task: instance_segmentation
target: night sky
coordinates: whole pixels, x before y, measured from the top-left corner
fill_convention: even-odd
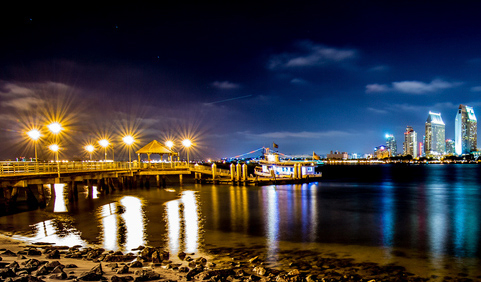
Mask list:
[[[422,139],[428,111],[440,112],[446,125],[446,138],[454,139],[454,120],[459,103],[472,106],[477,116],[481,117],[481,4],[443,4],[433,1],[309,1],[275,2],[223,1],[206,3],[181,1],[159,1],[171,4],[120,4],[109,6],[90,6],[86,4],[54,6],[20,6],[3,10],[0,31],[0,160],[33,155],[32,142],[27,142],[25,131],[34,125],[43,126],[50,120],[59,119],[66,128],[61,137],[64,158],[84,158],[83,146],[107,134],[114,142],[119,158],[125,156],[120,137],[127,132],[135,133],[137,149],[154,139],[162,142],[174,137],[180,151],[179,139],[187,137],[194,139],[193,158],[233,157],[276,142],[280,152],[291,155],[316,153],[322,155],[334,150],[356,153],[372,153],[374,147],[385,144],[385,133],[394,134],[401,153],[404,129],[410,124]],[[45,152],[48,142],[46,134],[39,144],[39,151]]]

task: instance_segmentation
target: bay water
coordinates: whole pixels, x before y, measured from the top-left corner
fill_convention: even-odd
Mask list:
[[[481,276],[481,166],[474,164],[455,164],[403,165],[390,164],[386,165],[331,165],[322,167],[323,177],[322,181],[306,184],[255,186],[237,186],[187,183],[181,186],[173,181],[167,188],[119,190],[90,199],[84,191],[76,202],[66,203],[60,187],[57,196],[50,201],[47,208],[0,217],[0,230],[14,238],[30,242],[49,242],[61,245],[93,245],[110,250],[130,251],[140,245],[162,246],[174,254],[183,251],[189,253],[203,253],[207,246],[253,246],[264,249],[270,257],[281,251],[310,249],[322,253],[378,263],[396,263],[421,276],[447,276],[462,273],[472,277]]]

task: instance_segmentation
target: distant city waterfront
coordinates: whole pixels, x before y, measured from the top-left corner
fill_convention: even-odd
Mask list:
[[[129,251],[141,245],[165,246],[173,253],[182,251],[196,253],[204,251],[206,245],[218,245],[247,244],[260,245],[272,256],[286,248],[306,248],[332,251],[361,260],[371,260],[383,263],[394,262],[405,264],[411,271],[426,272],[426,276],[462,272],[474,277],[478,275],[481,256],[481,178],[479,165],[471,164],[428,165],[430,166],[385,164],[369,166],[325,166],[321,168],[324,177],[322,181],[309,184],[267,186],[263,187],[187,184],[182,187],[154,188],[119,191],[93,199],[83,199],[73,204],[53,202],[44,210],[28,211],[0,218],[2,232],[12,233],[14,238],[28,241],[51,242],[61,245],[97,245],[109,250]]]

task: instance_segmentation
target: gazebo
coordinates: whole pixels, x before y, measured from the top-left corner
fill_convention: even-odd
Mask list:
[[[155,140],[154,140],[149,143],[137,151],[139,163],[140,163],[140,155],[143,154],[147,154],[148,158],[148,162],[150,163],[150,155],[153,154],[158,154],[162,157],[163,154],[167,154],[171,156],[176,155],[178,154],[174,152],[157,141]]]

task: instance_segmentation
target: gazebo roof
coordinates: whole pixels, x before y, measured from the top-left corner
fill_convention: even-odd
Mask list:
[[[135,153],[140,154],[149,154],[147,155],[154,154],[173,154],[175,153],[157,141],[155,140],[154,140],[152,141],[140,149]]]

